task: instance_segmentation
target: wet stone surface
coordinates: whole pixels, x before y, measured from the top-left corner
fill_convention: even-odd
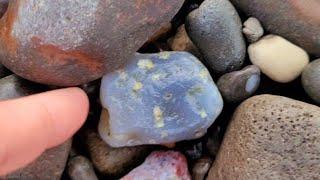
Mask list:
[[[165,144],[185,140],[198,138],[204,135],[207,129],[214,121],[220,113],[223,106],[223,102],[221,96],[208,71],[193,55],[185,52],[164,52],[156,54],[137,54],[124,69],[105,75],[102,80],[100,96],[103,107],[109,111],[110,119],[108,113],[102,114],[99,128],[99,132],[102,138],[109,144],[114,147],[131,146],[142,144]]]

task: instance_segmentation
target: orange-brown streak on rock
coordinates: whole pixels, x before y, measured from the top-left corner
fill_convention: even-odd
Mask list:
[[[90,71],[94,72],[102,70],[103,66],[102,62],[99,62],[100,58],[96,58],[88,55],[87,54],[77,50],[65,51],[54,45],[50,44],[41,44],[41,40],[37,37],[33,37],[31,40],[35,46],[35,50],[48,62],[46,63],[57,65],[65,65],[69,63],[78,64],[78,63],[87,67]]]
[[[12,55],[16,55],[17,51],[17,40],[13,37],[11,33],[12,33],[14,22],[16,19],[18,11],[19,4],[20,4],[22,0],[21,1],[17,0],[16,0],[9,3],[8,9],[4,16],[2,18],[0,22],[0,40],[3,47],[7,49],[8,52]]]

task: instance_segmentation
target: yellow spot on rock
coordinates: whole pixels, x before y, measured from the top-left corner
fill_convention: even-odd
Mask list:
[[[145,69],[149,70],[154,68],[154,62],[153,64],[152,60],[148,59],[142,59],[138,61],[138,64],[137,64],[139,68],[144,69]]]
[[[133,89],[134,91],[138,91],[142,89],[143,88],[143,84],[140,82],[135,82],[135,85],[134,83]]]
[[[155,126],[156,128],[160,128],[164,127],[163,113],[160,107],[159,106],[155,106],[153,110],[153,113],[155,122]]]
[[[160,60],[161,59],[168,60],[170,56],[170,52],[163,51],[165,52],[160,52],[159,55]]]
[[[199,113],[200,117],[202,118],[206,118],[207,116],[207,114],[205,110],[203,108]]]
[[[199,75],[201,79],[205,79],[208,78],[209,74],[208,70],[204,69],[202,69],[199,74]]]

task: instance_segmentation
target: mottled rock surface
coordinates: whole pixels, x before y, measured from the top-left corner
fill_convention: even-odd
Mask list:
[[[100,138],[98,134],[93,131],[87,131],[85,137],[85,141],[86,147],[90,155],[92,162],[95,167],[101,174],[111,176],[118,175],[127,172],[131,168],[137,165],[142,161],[139,161],[148,155],[149,148],[145,146],[126,147],[122,148],[113,148],[108,145]]]
[[[159,150],[158,152],[154,152],[148,156],[144,163],[133,170],[128,174],[120,180],[147,180],[151,179],[156,180],[169,180],[173,179],[186,180],[191,180],[191,178],[188,171],[188,167],[186,159],[181,153],[172,151],[163,152]]]
[[[314,61],[307,65],[302,74],[302,84],[305,90],[310,97],[318,104],[320,104],[320,59],[318,59]]]
[[[281,37],[276,35],[267,35],[255,43],[251,44],[248,48],[248,52],[251,62],[259,67],[263,73],[273,80],[282,83],[287,83],[292,81],[298,77],[302,72],[304,68],[309,62],[309,56],[304,50]]]
[[[182,5],[183,0],[165,0],[159,1],[151,0],[147,1],[135,0],[128,1],[108,0],[89,0],[85,1],[79,0],[61,0],[57,1],[47,0],[38,1],[32,0],[26,0],[22,1],[10,1],[9,7],[7,12],[0,21],[0,62],[17,74],[27,79],[41,83],[53,85],[69,86],[82,84],[99,78],[105,73],[116,69],[123,65],[163,24],[168,23]]]
[[[227,0],[205,0],[200,6],[200,7],[189,14],[186,20],[186,28],[188,35],[203,55],[206,62],[214,72],[223,74],[224,73],[233,71],[239,69],[242,65],[245,57],[246,47],[242,32],[242,23],[237,12],[231,3]]]
[[[243,27],[244,26],[242,30],[245,35],[247,39],[250,43],[256,42],[258,40],[263,36],[264,32],[264,30],[259,20],[253,17],[250,17],[243,23]]]
[[[217,85],[224,99],[225,100],[229,102],[238,102],[243,100],[251,96],[258,89],[260,82],[260,70],[258,66],[252,65],[250,65],[239,71],[235,71],[230,73],[225,74],[218,79]]]
[[[263,95],[250,98],[239,106],[235,113],[227,131],[217,158],[209,173],[208,180],[230,180],[234,179],[243,180],[266,179],[319,179],[320,175],[319,171],[320,167],[320,108],[316,106],[284,97],[269,95]]]
[[[223,104],[222,98],[207,69],[192,55],[186,52],[163,52],[156,54],[138,54],[122,69],[116,72],[105,75],[102,80],[100,96],[103,107],[109,111],[110,119],[105,110],[102,114],[99,127],[99,132],[102,138],[110,145],[114,147],[129,146],[133,146],[143,144],[165,144],[185,140],[198,138],[204,135],[207,129],[215,120],[222,110]]]
[[[299,45],[310,53],[320,56],[320,10],[320,0],[308,0],[304,1],[300,0],[230,0],[234,5],[243,11],[248,15],[258,18],[266,29],[274,34],[278,34],[284,37],[295,44]]]

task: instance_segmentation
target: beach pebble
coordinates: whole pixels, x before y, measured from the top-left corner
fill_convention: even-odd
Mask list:
[[[57,1],[47,0],[41,0],[41,3],[33,0],[24,0],[22,4],[20,1],[11,1],[7,12],[0,21],[0,62],[15,73],[25,78],[39,83],[60,86],[71,86],[83,84],[101,77],[107,72],[113,71],[124,65],[131,56],[161,27],[172,19],[184,2],[183,0],[172,0],[150,1],[132,0],[128,1],[110,0],[103,1],[97,0],[89,0],[85,1],[79,0],[61,0]]]
[[[309,0],[305,1],[297,0],[230,0],[238,9],[250,16],[253,16],[259,19],[266,31],[279,35],[287,39],[291,42],[301,47],[310,53],[319,56],[320,54],[320,30],[320,5],[319,0]]]
[[[215,73],[223,74],[224,73],[240,69],[244,60],[246,51],[246,47],[242,32],[242,23],[237,12],[231,3],[227,0],[205,0],[200,6],[200,7],[189,14],[186,20],[186,29],[189,36],[194,43],[199,49],[203,56],[205,61]]]
[[[105,109],[102,113],[99,128],[100,136],[110,145],[114,147],[131,146],[146,144],[165,144],[177,142],[183,140],[187,140],[199,138],[205,134],[207,129],[215,120],[220,113],[223,107],[223,102],[220,94],[208,71],[202,63],[195,57],[189,53],[185,52],[163,52],[155,54],[138,54],[121,70],[105,75],[102,80],[100,95],[102,105]]]
[[[210,168],[213,161],[210,157],[204,157],[202,158],[197,160],[194,164],[192,170],[192,179],[195,180],[204,180]]]
[[[276,35],[267,35],[255,43],[251,44],[248,49],[249,56],[252,63],[260,68],[262,72],[268,76],[272,80],[282,83],[287,83],[297,78],[302,72],[304,68],[309,62],[309,56],[304,50],[281,37]]]
[[[258,19],[254,18],[255,17],[250,17],[250,18],[246,20],[243,24],[243,28],[242,31],[245,35],[247,39],[250,43],[256,42],[258,40],[263,36],[264,32],[264,30],[261,24]]]
[[[108,145],[101,139],[97,133],[91,130],[86,130],[84,139],[85,143],[85,146],[88,152],[89,152],[90,158],[95,168],[102,174],[108,176],[118,176],[124,173],[126,173],[132,168],[138,165],[148,154],[149,148],[145,146],[126,147],[122,148],[113,148]]]
[[[192,180],[189,174],[187,162],[185,157],[181,153],[172,151],[158,151],[154,152],[147,157],[144,163],[133,170],[128,174],[120,180],[150,180],[148,179],[157,180]]]
[[[299,101],[280,96],[268,95],[259,95],[251,98],[242,103],[235,112],[229,125],[217,157],[208,175],[208,179],[222,180],[229,179],[247,180],[266,179],[320,179],[320,175],[319,171],[320,167],[320,108],[316,106]]]
[[[320,59],[316,59],[318,60],[315,60],[308,65],[307,65],[302,74],[302,84],[307,94],[318,104],[320,104]]]
[[[260,82],[260,70],[258,66],[252,65],[250,65],[239,71],[235,71],[230,73],[225,74],[218,79],[217,85],[224,99],[228,102],[238,102],[243,100],[251,96],[256,91],[259,86]]]
[[[86,157],[82,156],[76,156],[69,159],[68,164],[68,171],[69,177],[73,180],[98,180],[98,179],[94,171],[93,167],[91,163]]]
[[[186,51],[192,54],[200,59],[202,58],[202,56],[198,49],[193,43],[190,39],[185,29],[185,25],[181,25],[177,30],[176,34],[168,40],[168,44],[173,51]]]

